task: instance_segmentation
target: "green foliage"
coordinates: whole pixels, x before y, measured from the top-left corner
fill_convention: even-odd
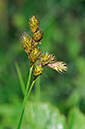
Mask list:
[[[0,122],[1,120],[0,125],[0,129],[5,129],[10,128],[8,129],[14,128],[12,129],[16,128],[16,124],[18,120],[18,117],[16,117],[16,114],[19,115],[20,109],[21,104],[20,106],[18,102],[18,106],[17,104],[16,106],[11,104],[9,109],[9,104],[6,104],[0,105]]]
[[[50,104],[42,103],[38,103],[28,102],[26,106],[25,111],[24,118],[22,124],[22,129],[24,128],[25,129],[29,128],[30,129],[49,129],[47,128],[51,129],[54,128],[59,129],[61,126],[61,129],[65,129],[65,117],[62,115],[61,115],[59,110],[55,107],[54,107]],[[2,122],[0,125],[0,129],[11,128],[9,129],[14,128],[12,129],[16,128],[17,120],[19,119],[16,117],[19,116],[19,111],[20,107],[19,103],[17,106],[13,105],[10,106],[10,110],[9,107],[9,105],[2,105],[0,108],[0,115],[3,115]],[[16,115],[17,113],[17,116]]]
[[[47,128],[51,129],[54,128],[59,129],[59,127],[63,128],[64,129],[65,125],[65,117],[62,115],[60,113],[58,109],[49,104],[43,103],[35,103],[31,102],[27,104],[25,114],[26,114],[27,126],[29,129],[49,129]],[[21,127],[24,128],[24,127],[25,126]]]
[[[85,117],[80,111],[77,107],[71,109],[68,115],[68,121],[66,121],[66,119],[63,114],[62,116],[58,108],[53,106],[53,105],[46,103],[40,103],[28,102],[26,106],[25,111],[24,118],[22,124],[22,129],[24,128],[25,129],[49,129],[47,128],[52,129],[52,128],[59,129],[85,129]],[[9,105],[7,104],[1,105],[0,108],[0,114],[1,118],[0,118],[1,120],[0,129],[4,129],[9,128],[9,129],[14,128],[12,129],[16,128],[16,125],[18,120],[21,107],[21,104],[18,103],[16,107],[16,105],[10,105],[10,109],[9,110]]]
[[[77,107],[75,108],[74,108],[70,111],[68,119],[68,129],[85,129],[85,116],[81,113]]]

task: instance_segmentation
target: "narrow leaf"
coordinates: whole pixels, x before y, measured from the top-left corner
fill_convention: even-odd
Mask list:
[[[18,74],[19,82],[20,80],[21,88],[24,96],[25,94],[25,86],[23,78],[21,72],[20,68],[16,60],[14,61],[15,63],[16,69]]]

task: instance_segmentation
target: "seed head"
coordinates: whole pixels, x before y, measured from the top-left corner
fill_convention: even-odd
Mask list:
[[[66,72],[68,68],[66,65],[66,63],[62,62],[58,62],[60,61],[56,62],[52,64],[50,64],[46,65],[60,73]]]
[[[39,20],[34,14],[29,20],[29,25],[31,29],[31,30],[33,33],[37,31],[40,21]]]
[[[49,64],[54,63],[55,59],[56,59],[54,55],[53,54],[49,54],[49,52],[46,52],[46,54],[44,53],[42,54],[41,59],[40,61],[42,66],[48,65]]]
[[[34,74],[34,79],[35,79],[40,75],[43,73],[43,69],[41,65],[37,65],[34,67],[33,76]]]
[[[44,34],[41,29],[39,29],[34,33],[33,34],[33,38],[36,42],[40,42],[43,37],[43,33]]]
[[[26,33],[25,32],[22,36],[22,46],[28,55],[30,53],[33,48],[32,42],[32,38]]]
[[[39,49],[40,48],[34,48],[28,56],[28,57],[31,62],[31,64],[33,64],[39,59],[41,52]]]

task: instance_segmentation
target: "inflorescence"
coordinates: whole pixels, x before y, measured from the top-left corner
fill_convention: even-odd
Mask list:
[[[56,61],[56,59],[54,55],[53,54],[49,54],[49,52],[44,53],[46,52],[41,53],[41,51],[39,47],[38,48],[37,44],[41,44],[41,41],[43,37],[44,32],[43,34],[42,30],[39,28],[39,24],[40,22],[37,16],[35,15],[33,15],[29,20],[29,25],[33,35],[32,37],[26,33],[24,31],[24,34],[22,36],[22,46],[27,54],[28,54],[28,59],[29,57],[31,67],[34,66],[33,72],[34,78],[35,79],[40,75],[42,74],[44,69],[44,68],[42,67],[47,66],[55,70],[60,73],[66,72],[68,68],[67,69],[66,63],[65,63],[61,61]]]

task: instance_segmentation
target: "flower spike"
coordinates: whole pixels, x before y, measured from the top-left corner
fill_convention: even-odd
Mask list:
[[[42,74],[44,69],[43,69],[41,65],[37,65],[34,67],[33,76],[34,74],[34,79],[35,79],[40,75]]]
[[[34,48],[28,56],[28,57],[33,65],[37,60],[39,60],[39,58],[41,54],[40,50],[38,49],[40,48]]]
[[[68,70],[68,66],[67,68],[66,63],[62,62],[58,62],[60,61],[56,62],[52,64],[50,64],[46,65],[60,73],[63,73],[67,71]]]
[[[32,50],[33,48],[32,42],[32,39],[28,34],[24,32],[24,34],[22,36],[22,46],[28,55]]]
[[[37,30],[40,22],[39,20],[35,15],[35,13],[29,20],[29,25],[31,29],[31,30],[34,34]]]
[[[54,63],[56,59],[54,55],[53,54],[49,54],[49,52],[46,52],[46,54],[44,53],[42,54],[41,59],[40,61],[42,66],[45,66],[49,64]]]
[[[33,34],[33,38],[36,42],[40,42],[43,37],[43,33],[44,34],[41,29],[39,29],[34,33]]]

